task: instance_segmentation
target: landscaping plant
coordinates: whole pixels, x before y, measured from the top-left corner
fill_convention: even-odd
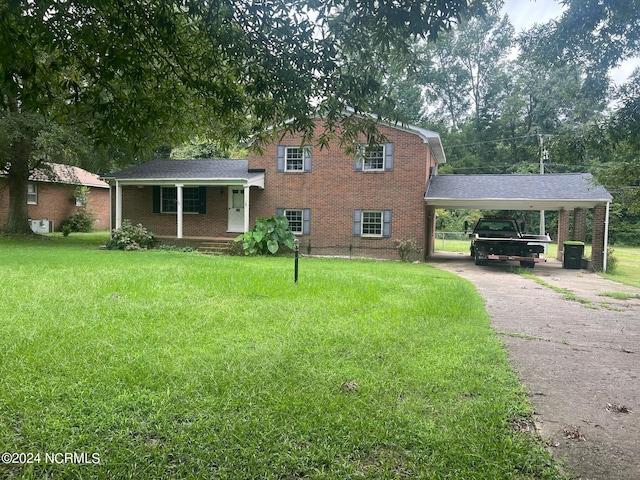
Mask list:
[[[141,224],[133,225],[130,220],[124,220],[121,227],[113,230],[110,240],[105,247],[110,250],[136,250],[152,248],[154,243],[154,234],[150,232]]]
[[[267,218],[258,217],[256,220],[256,225],[250,230],[239,236],[234,240],[237,242],[242,242],[243,248],[246,255],[256,255],[276,254],[283,245],[293,250],[295,237],[289,228],[289,223],[286,217],[282,215],[277,215]]]

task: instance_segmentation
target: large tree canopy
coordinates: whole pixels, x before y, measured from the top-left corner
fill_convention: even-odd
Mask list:
[[[109,0],[0,0],[0,147],[0,168],[8,177],[11,211],[5,230],[28,233],[26,202],[28,174],[45,161],[67,162],[80,158],[81,149],[75,152],[63,142],[42,141],[51,137],[83,139],[92,159],[131,162],[161,143],[182,141],[192,132],[205,130],[208,137],[223,142],[253,136],[260,139],[280,125],[312,135],[312,118],[319,112],[328,117],[337,131],[346,128],[347,135],[372,129],[340,116],[348,106],[357,112],[374,111],[384,103],[380,78],[388,59],[400,52],[406,53],[411,40],[418,36],[432,40],[467,14],[480,12],[487,0],[327,0]],[[64,148],[44,149],[47,145],[62,144]]]

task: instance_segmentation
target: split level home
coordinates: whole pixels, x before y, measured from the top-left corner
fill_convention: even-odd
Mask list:
[[[36,233],[47,233],[60,230],[61,223],[76,213],[84,206],[95,215],[94,228],[98,230],[108,230],[110,225],[109,184],[102,180],[95,174],[78,167],[51,163],[48,171],[35,170],[28,180],[28,191],[27,206],[31,229]],[[6,176],[0,171],[0,227],[6,223],[9,215],[9,189]],[[78,187],[87,187],[82,189]]]
[[[438,175],[438,167],[447,161],[439,133],[411,125],[390,125],[380,123],[379,128],[386,141],[371,146],[363,140],[348,155],[335,139],[324,148],[303,144],[301,138],[291,134],[281,136],[279,141],[263,147],[260,153],[251,152],[247,159],[155,160],[104,176],[112,188],[112,226],[117,229],[125,219],[142,224],[164,241],[231,239],[253,227],[257,218],[281,214],[287,217],[292,231],[298,237],[301,252],[309,254],[398,259],[394,241],[415,240],[427,258],[434,250],[436,208],[484,208],[478,200],[489,198],[502,200],[501,209],[517,209],[515,199],[522,196],[517,188],[506,187],[516,181],[532,182],[525,193],[534,197],[518,204],[518,209],[540,209],[541,199],[551,198],[555,201],[547,203],[548,209],[562,209],[562,179],[549,189],[532,176],[493,176],[496,191],[478,190],[478,186],[488,184],[481,178],[460,175],[461,182],[448,184],[454,189],[444,196],[441,188],[449,188],[445,182],[436,182],[438,178],[458,177]],[[567,209],[603,207],[612,199],[603,189],[592,184],[587,174],[571,177],[576,190],[569,193],[585,201],[565,204]],[[322,132],[323,119],[316,119],[316,132]],[[438,196],[428,195],[434,188]]]

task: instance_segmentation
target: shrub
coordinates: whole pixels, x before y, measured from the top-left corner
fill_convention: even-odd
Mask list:
[[[282,244],[293,250],[295,237],[289,228],[289,224],[287,218],[282,215],[276,215],[268,218],[257,217],[256,221],[256,225],[249,231],[239,236],[234,240],[237,242],[242,242],[243,248],[246,255],[255,255],[276,254]]]
[[[417,260],[419,256],[422,251],[422,247],[418,245],[417,241],[414,239],[410,239],[408,240],[395,240],[394,243],[400,257],[401,261],[407,262]]]
[[[128,220],[124,220],[121,227],[122,228],[112,230],[111,240],[107,243],[106,248],[112,250],[137,250],[151,248],[153,247],[154,238],[154,234],[150,232],[141,224],[134,225]]]
[[[615,251],[613,248],[609,247],[607,249],[607,273],[611,273],[615,272],[617,264],[617,258],[614,253]]]
[[[60,226],[61,231],[66,238],[71,232],[86,233],[93,231],[93,225],[95,220],[95,216],[92,212],[85,208],[80,208],[78,212],[62,222]]]

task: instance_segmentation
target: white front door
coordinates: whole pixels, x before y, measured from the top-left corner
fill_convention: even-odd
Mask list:
[[[244,232],[244,187],[229,187],[228,216],[228,231],[242,233]]]

